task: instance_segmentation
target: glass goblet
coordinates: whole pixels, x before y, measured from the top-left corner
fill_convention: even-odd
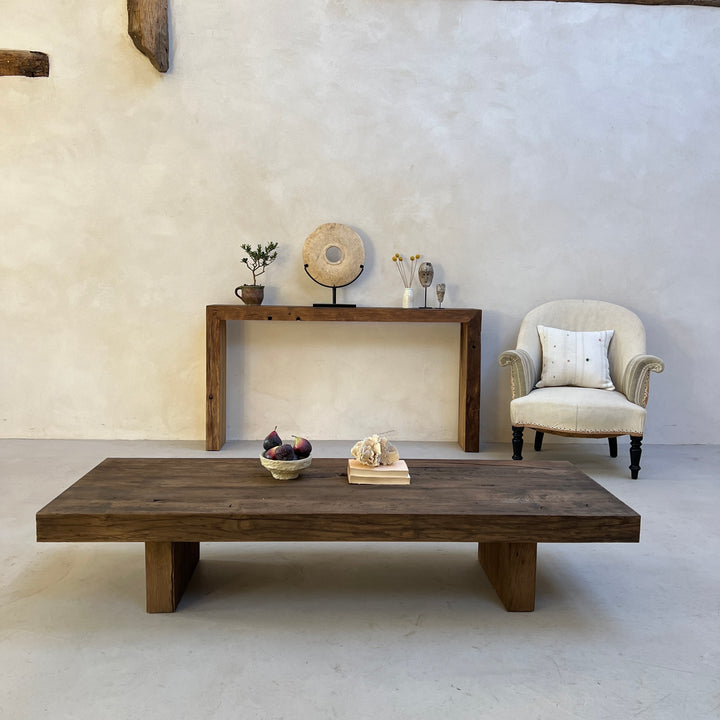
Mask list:
[[[444,283],[437,283],[436,286],[436,293],[438,301],[438,305],[439,309],[442,309],[442,303],[444,299],[445,295],[446,287]]]

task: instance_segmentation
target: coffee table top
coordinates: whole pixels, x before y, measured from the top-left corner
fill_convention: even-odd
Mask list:
[[[139,459],[107,458],[37,513],[37,541],[258,541],[306,540],[534,542],[638,542],[641,516],[569,462],[527,462],[474,460],[407,460],[412,484],[389,486],[350,485],[346,480],[346,459],[316,458],[297,480],[281,481],[273,479],[256,458]]]

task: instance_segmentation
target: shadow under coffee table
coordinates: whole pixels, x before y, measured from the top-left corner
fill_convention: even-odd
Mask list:
[[[640,515],[568,462],[517,463],[512,461],[452,460],[407,460],[412,484],[401,486],[350,485],[346,480],[346,459],[315,459],[297,480],[275,481],[256,459],[133,459],[107,458],[36,514],[37,541],[47,542],[145,542],[147,612],[174,612],[198,561],[200,542],[309,541],[478,542],[479,559],[507,611],[530,611],[534,610],[537,543],[547,542],[639,542]]]

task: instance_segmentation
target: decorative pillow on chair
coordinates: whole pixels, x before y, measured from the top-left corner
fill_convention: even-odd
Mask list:
[[[535,387],[568,386],[614,390],[609,371],[608,348],[615,331],[611,330],[584,332],[577,332],[537,325],[543,354],[541,379]]]

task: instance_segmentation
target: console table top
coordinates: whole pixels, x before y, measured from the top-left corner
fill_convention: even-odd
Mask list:
[[[369,322],[417,322],[440,323],[467,323],[481,320],[482,310],[467,308],[452,308],[432,309],[387,307],[332,307],[261,305],[226,305],[218,304],[206,306],[207,316],[223,320],[330,321]]]

